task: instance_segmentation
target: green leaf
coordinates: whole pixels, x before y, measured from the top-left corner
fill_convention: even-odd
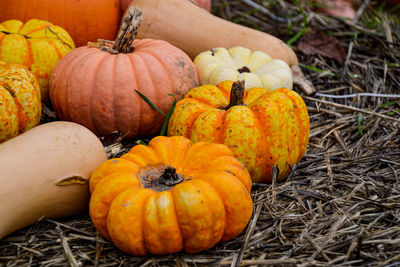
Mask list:
[[[299,0],[295,0],[295,1],[299,8],[301,13],[303,16],[303,25],[301,30],[296,35],[286,42],[286,44],[290,47],[291,47],[293,43],[297,41],[301,36],[307,32],[307,24],[308,16],[306,12],[304,12],[303,8]]]
[[[378,104],[378,108],[380,108],[389,106],[397,104],[400,104],[400,100],[396,100],[394,101],[383,103],[379,105]]]
[[[358,117],[357,125],[358,129],[359,132],[361,136],[363,136],[363,132],[361,126],[361,122],[362,124],[363,116],[361,112]]]
[[[161,114],[165,117],[167,117],[159,108],[152,103],[150,99],[149,99],[139,91],[136,88],[135,90],[143,99],[144,100],[152,107],[155,109]]]
[[[147,146],[147,145],[143,140],[139,139],[136,143],[139,145],[143,145]]]
[[[174,100],[168,113],[164,121],[162,128],[160,132],[160,136],[164,136],[166,134],[169,121],[176,106],[177,101],[176,97],[172,94],[167,94],[174,97]]]

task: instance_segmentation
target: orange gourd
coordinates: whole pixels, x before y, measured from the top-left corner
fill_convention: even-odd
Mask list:
[[[122,24],[116,42],[98,43],[76,49],[60,60],[54,69],[50,82],[50,96],[57,115],[64,120],[76,122],[85,126],[101,137],[117,130],[119,130],[125,138],[133,138],[139,136],[153,136],[160,131],[164,119],[160,113],[147,104],[135,90],[139,91],[148,98],[165,113],[167,113],[174,99],[170,94],[174,95],[177,99],[181,99],[191,87],[198,85],[198,76],[194,65],[190,58],[181,50],[162,40],[145,39],[132,41],[135,36],[137,28],[140,23],[141,13],[139,9],[131,9],[135,14],[131,13]],[[134,28],[132,32],[125,33],[128,21],[132,21],[130,25]]]
[[[252,201],[250,196],[251,180],[248,171],[241,162],[234,157],[231,150],[226,145],[201,142],[193,144],[187,139],[181,136],[169,137],[160,136],[152,139],[148,145],[137,145],[120,158],[110,159],[98,167],[93,173],[90,179],[91,196],[89,210],[94,225],[100,234],[113,242],[123,252],[134,255],[165,254],[177,252],[183,249],[187,252],[194,253],[213,247],[216,243],[234,238],[242,232],[252,215]]]
[[[0,21],[15,19],[20,20],[24,22],[34,18],[49,21],[64,28],[72,37],[77,47],[86,45],[88,41],[97,41],[98,38],[111,39],[115,37],[120,21],[120,15],[117,0],[26,0],[0,0],[1,11],[0,14]]]
[[[306,150],[309,138],[310,125],[308,113],[305,103],[297,93],[291,90],[282,88],[271,91],[258,87],[251,88],[245,92],[243,82],[224,81],[216,85],[204,85],[190,90],[183,100],[178,102],[170,119],[168,127],[168,136],[174,135],[189,137],[192,142],[205,141],[225,144],[231,148],[234,155],[246,165],[254,182],[271,182],[273,167],[277,166],[279,170],[277,180],[281,180],[289,174],[291,166],[300,161]]]
[[[29,70],[28,68],[22,65],[5,63],[0,61],[0,143],[1,143],[26,131],[39,124],[41,116],[41,105],[40,88],[36,78]]]

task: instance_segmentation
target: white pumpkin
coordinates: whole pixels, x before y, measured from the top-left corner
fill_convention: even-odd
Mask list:
[[[279,59],[273,59],[266,53],[259,51],[253,51],[244,47],[236,46],[229,49],[220,47],[205,51],[196,56],[194,63],[198,72],[201,85],[207,84],[211,84],[215,85],[222,81],[229,81],[245,80],[245,88],[249,89],[253,87],[262,87],[271,90],[282,88],[292,89],[293,85],[292,73],[290,68],[287,63]]]

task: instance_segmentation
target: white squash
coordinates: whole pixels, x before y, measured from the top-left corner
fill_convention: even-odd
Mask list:
[[[261,51],[252,51],[246,47],[236,46],[229,49],[220,47],[205,51],[199,54],[194,60],[199,76],[201,85],[207,84],[211,84],[215,85],[222,81],[230,81],[245,80],[245,88],[248,89],[254,87],[262,87],[271,90],[282,88],[292,89],[293,85],[293,81],[292,72],[288,64],[284,61],[280,59],[273,59],[267,54]]]

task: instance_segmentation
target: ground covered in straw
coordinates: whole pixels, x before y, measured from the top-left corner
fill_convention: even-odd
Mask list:
[[[315,87],[317,94],[307,96],[297,87],[293,88],[303,96],[309,111],[311,123],[310,143],[307,153],[285,182],[253,186],[254,214],[245,232],[234,240],[219,244],[210,250],[194,255],[183,253],[165,256],[131,257],[123,254],[110,243],[98,236],[87,214],[61,220],[45,220],[12,234],[0,241],[0,266],[219,266],[264,266],[268,265],[291,266],[400,266],[400,99],[393,96],[400,93],[400,30],[398,18],[399,9],[382,5],[381,1],[355,1],[357,14],[353,21],[319,15],[311,10],[311,6],[302,1],[303,14],[295,2],[249,0],[225,1],[214,1],[214,15],[271,33],[292,44],[297,53],[305,76]],[[307,55],[298,50],[298,45],[306,32],[321,30],[336,38],[344,53],[343,61],[319,54]],[[121,154],[134,144],[124,141],[116,148]]]

